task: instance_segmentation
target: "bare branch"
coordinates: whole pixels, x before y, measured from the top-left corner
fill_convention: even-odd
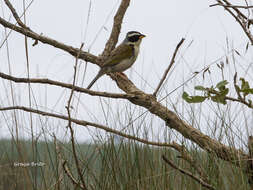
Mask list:
[[[188,150],[184,147],[186,146],[181,145],[177,144],[179,143],[173,142],[174,147],[173,148],[177,150],[177,151],[181,153],[181,156],[178,156],[178,158],[181,158],[188,162],[199,174],[202,179],[208,183],[208,177],[204,170],[201,166],[202,165],[198,164],[188,152]]]
[[[66,88],[70,89],[74,89],[75,91],[84,93],[88,94],[92,96],[96,96],[112,98],[129,99],[136,97],[135,95],[128,94],[110,93],[104,92],[100,92],[89,90],[85,89],[87,88],[83,88],[76,86],[74,86],[71,84],[61,82],[48,79],[30,78],[20,78],[14,77],[10,75],[5,74],[0,72],[0,76],[1,78],[13,81],[17,83],[35,83],[44,84],[48,84],[52,85]]]
[[[130,3],[130,0],[122,0],[117,12],[114,17],[114,21],[112,30],[109,38],[105,46],[104,51],[103,50],[102,56],[108,56],[110,53],[115,47],[117,43],[121,28],[121,25],[125,14],[128,7]]]
[[[162,159],[169,165],[173,168],[190,177],[196,181],[201,185],[204,187],[209,188],[207,189],[215,190],[215,188],[209,184],[203,181],[203,180],[198,177],[194,175],[190,172],[183,169],[175,165],[168,159],[163,155],[162,154]]]
[[[243,20],[241,22],[240,17],[236,16],[229,8],[225,7],[224,7],[235,19],[240,25],[242,28],[244,32],[248,37],[248,38],[250,41],[253,46],[253,37],[250,32]],[[238,10],[236,12],[240,15],[244,15]],[[218,2],[222,4],[224,4],[219,0]],[[244,19],[243,17],[242,19]]]
[[[72,122],[78,125],[85,126],[89,126],[104,130],[104,131],[121,136],[131,140],[134,140],[145,144],[157,146],[162,147],[174,147],[174,145],[172,144],[149,141],[130,135],[126,134],[116,130],[110,128],[106,126],[90,122],[84,120],[80,120],[72,118],[70,118],[71,122]],[[39,110],[26,107],[22,106],[13,106],[11,107],[0,107],[0,111],[17,110],[22,110],[28,112],[34,113],[39,115],[52,117],[64,120],[69,121],[69,117],[67,116],[62,115],[53,113],[51,113]]]
[[[219,6],[231,8],[237,8],[248,9],[253,8],[253,6],[247,6],[233,5],[225,5],[217,3],[215,4],[213,4],[208,7],[210,7]]]
[[[156,97],[158,92],[160,88],[167,76],[167,75],[175,61],[175,58],[178,51],[180,47],[183,43],[185,39],[183,38],[182,38],[179,43],[178,43],[174,52],[172,58],[168,67],[164,73],[162,78],[159,83],[156,89],[153,94],[153,96],[155,96]]]
[[[71,119],[71,103],[73,95],[75,90],[74,88],[76,80],[76,76],[77,70],[78,59],[82,50],[84,44],[82,43],[79,50],[78,55],[77,54],[76,59],[74,67],[74,74],[72,87],[69,99],[67,103],[66,110],[67,108],[68,118],[68,126],[70,130],[71,136],[71,142],[73,153],[74,158],[77,171],[82,183],[83,189],[86,190],[87,190],[86,184],[84,180],[83,176],[79,162],[75,147],[74,132],[74,131],[71,124],[72,124]]]
[[[65,51],[76,57],[79,51],[79,48],[75,48],[71,46],[67,45],[64,44],[48,37],[43,36],[38,34],[34,32],[15,25],[7,21],[0,17],[0,24],[4,26],[5,27],[27,36],[35,40],[37,40],[43,43],[48,44],[57,48]],[[87,52],[82,51],[80,54],[79,58],[92,63],[97,64],[98,60],[99,59],[95,56]]]
[[[253,22],[253,21],[247,18],[238,8],[233,6],[226,0],[217,0],[217,1],[219,5],[224,7],[224,9],[228,11],[235,19],[240,25],[242,28],[244,32],[247,36],[253,46],[253,37],[248,28],[248,24],[246,23],[248,23],[252,24]],[[229,8],[232,8],[238,15],[237,17]],[[222,3],[225,2],[226,4]]]
[[[63,168],[65,172],[72,182],[73,184],[81,188],[82,189],[86,190],[87,188],[82,186],[73,176],[71,173],[70,169],[68,168],[67,163],[68,162],[64,161],[62,167],[63,165]]]
[[[15,19],[20,26],[25,29],[29,30],[31,29],[27,27],[20,19],[20,18],[17,13],[15,9],[9,1],[10,0],[4,0],[6,5],[8,6],[12,13]]]
[[[239,9],[235,7],[231,7],[235,12],[243,18],[246,19],[248,19],[247,16],[244,15]],[[220,3],[223,5],[233,6],[232,5],[232,4],[226,0],[222,0],[224,3],[219,2],[218,0],[216,1]],[[225,2],[227,4],[224,4]]]

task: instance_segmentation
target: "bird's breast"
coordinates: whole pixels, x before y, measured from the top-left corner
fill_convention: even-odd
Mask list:
[[[139,53],[139,47],[137,46],[133,46],[133,56],[130,57],[121,61],[121,62],[117,64],[112,68],[111,67],[111,72],[122,72],[126,70],[131,67],[136,60]]]

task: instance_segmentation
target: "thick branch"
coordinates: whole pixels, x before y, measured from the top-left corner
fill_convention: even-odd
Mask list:
[[[153,96],[145,93],[140,90],[130,81],[126,78],[115,76],[117,81],[118,87],[120,88],[128,94],[135,94],[137,97],[129,100],[134,104],[147,108],[149,112],[157,116],[166,122],[166,125],[171,128],[174,129],[180,133],[186,138],[194,142],[200,146],[200,147],[209,152],[215,153],[219,158],[235,163],[238,165],[242,158],[247,158],[247,155],[242,152],[231,147],[226,146],[204,134],[200,131],[196,129],[182,120],[173,112],[168,109],[164,106]]]
[[[122,0],[118,10],[115,16],[114,17],[114,21],[113,26],[110,37],[105,46],[104,50],[102,54],[104,56],[108,56],[110,53],[115,47],[117,43],[120,32],[123,19],[127,9],[130,3],[130,0]]]

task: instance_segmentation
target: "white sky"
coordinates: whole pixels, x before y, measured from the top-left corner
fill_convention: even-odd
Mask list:
[[[132,69],[125,72],[134,83],[141,89],[149,93],[153,92],[169,62],[171,56],[178,42],[184,37],[186,39],[170,77],[163,95],[171,91],[191,76],[194,71],[199,71],[228,52],[226,45],[226,37],[230,45],[239,50],[244,50],[247,40],[242,30],[233,18],[220,7],[208,7],[216,1],[191,0],[163,1],[132,0],[123,22],[120,42],[125,36],[126,32],[133,30],[140,31],[147,36],[143,41],[140,54]],[[120,2],[116,0],[90,0],[63,1],[59,0],[34,0],[26,15],[27,25],[36,32],[78,48],[83,41],[85,49],[96,55],[101,53],[110,34],[113,18]],[[32,48],[33,41],[28,39],[30,71],[32,77],[47,78],[64,82],[72,82],[74,58],[66,53],[41,43]],[[135,119],[145,109],[133,110],[135,106],[126,105],[126,100],[110,100],[82,95],[80,106],[76,106],[76,98],[74,104],[78,115],[73,113],[76,118],[83,119],[115,127],[118,123],[112,113],[134,112]],[[54,88],[46,85],[32,86],[38,108],[49,111],[53,110],[60,113],[66,114],[65,106],[69,96],[69,92],[61,88]],[[24,37],[13,31],[8,39],[10,55],[10,62],[13,76],[26,77],[26,61],[24,45]],[[56,132],[59,138],[65,136],[67,122],[60,122],[53,119],[47,121],[44,117],[43,124],[49,133]],[[104,76],[91,88],[95,90],[121,92],[108,76]],[[86,87],[98,71],[98,67],[89,63],[83,84],[82,83],[84,64],[80,67],[80,74],[78,80],[80,86]],[[16,104],[28,106],[27,85],[14,84]],[[0,50],[1,72],[8,73],[8,62],[5,43]],[[19,116],[21,134],[29,138],[30,128],[29,121],[22,118],[22,110]],[[0,96],[1,105],[7,106],[11,104],[10,91],[3,91]],[[90,138],[86,131],[79,126],[75,128],[79,140]],[[10,17],[10,13],[4,4],[3,0],[0,0],[0,5],[4,7],[1,11],[0,16],[8,20]],[[3,120],[0,130],[3,137],[10,136],[10,132],[6,125],[6,121]],[[22,1],[12,1],[20,16],[23,9]],[[176,104],[183,89],[173,95],[171,101]],[[38,134],[41,128],[39,120],[34,117],[35,130]],[[5,39],[4,28],[0,25],[0,44]],[[220,74],[214,74],[212,80],[214,84],[222,79]],[[1,89],[9,85],[8,81],[1,80]],[[127,126],[126,116],[121,115],[122,124]],[[2,117],[11,118],[11,112],[4,112]],[[164,123],[156,118],[153,122],[159,124],[164,128]],[[193,89],[194,83],[188,83],[189,89]],[[9,127],[13,126],[12,121],[8,120]],[[199,82],[203,79],[199,77],[195,82]],[[229,74],[227,80],[232,79]],[[13,17],[9,20],[14,23]],[[139,120],[133,124],[138,125]],[[154,134],[159,130],[155,128]],[[27,6],[31,1],[26,1]],[[191,46],[186,48],[192,42]],[[248,60],[243,60],[248,63]]]

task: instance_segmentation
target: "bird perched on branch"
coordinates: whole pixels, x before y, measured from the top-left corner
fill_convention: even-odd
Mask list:
[[[93,80],[88,86],[87,89],[90,89],[95,82],[102,76],[107,73],[122,72],[126,70],[131,67],[136,60],[139,53],[139,49],[142,39],[146,36],[136,31],[131,31],[129,32],[128,32],[123,42],[117,47],[113,50],[108,58],[101,67],[100,70],[96,76]]]

